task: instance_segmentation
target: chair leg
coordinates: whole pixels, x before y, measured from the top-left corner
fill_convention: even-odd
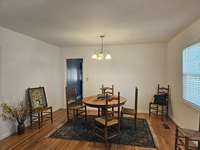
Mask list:
[[[178,138],[178,127],[176,127],[175,142],[175,150],[177,150]]]
[[[114,116],[114,107],[112,107],[112,113],[113,111],[112,116],[113,118]]]
[[[166,116],[168,119],[168,105],[167,103],[166,110]]]
[[[189,141],[187,137],[185,137],[185,150],[188,150],[189,146]]]
[[[41,125],[43,121],[43,113],[42,110],[40,114],[41,116]]]
[[[200,150],[200,140],[198,143],[198,150]]]
[[[79,116],[79,112],[78,111],[80,110],[76,109],[76,118],[77,120]]]
[[[73,120],[74,120],[76,116],[75,115],[75,110],[73,108]]]
[[[107,125],[104,129],[104,138],[106,145],[108,142],[108,134],[107,131],[108,133],[107,127]]]
[[[121,110],[120,122],[120,127],[124,126],[123,125],[123,120],[122,122],[123,116],[123,112]]]
[[[52,108],[50,109],[51,113],[51,124],[53,124],[53,113]]]
[[[122,121],[119,121],[118,126],[118,133],[120,136],[121,128],[120,122]]]
[[[159,114],[158,115],[159,110],[159,107],[157,103],[156,110],[156,112],[157,118]]]
[[[38,126],[40,130],[41,125],[40,116],[40,112],[37,113],[38,117]]]
[[[100,108],[98,108],[98,117],[100,117]]]
[[[161,109],[161,119],[163,122],[164,118],[164,106],[162,104]]]
[[[149,105],[149,119],[151,116],[151,102]]]
[[[135,114],[134,119],[135,122],[134,123],[135,131],[137,127],[137,114]]]
[[[33,126],[32,117],[32,111],[30,114],[30,122],[31,128]]]
[[[87,118],[87,111],[86,104],[84,108],[85,110],[85,121]]]
[[[67,107],[67,121],[71,120],[69,118],[69,109]]]

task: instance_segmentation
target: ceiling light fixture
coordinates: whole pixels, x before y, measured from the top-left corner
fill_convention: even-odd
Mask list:
[[[105,59],[108,60],[112,59],[111,54],[107,51],[104,50],[103,43],[103,38],[106,36],[103,35],[99,35],[101,36],[97,36],[101,38],[101,50],[96,52],[92,55],[92,59],[101,60]]]

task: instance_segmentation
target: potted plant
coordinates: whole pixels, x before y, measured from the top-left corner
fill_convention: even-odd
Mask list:
[[[13,104],[13,106],[5,103],[3,103],[0,105],[2,109],[2,114],[1,112],[0,116],[5,120],[17,121],[18,125],[17,126],[17,132],[19,135],[24,133],[25,129],[25,125],[24,123],[26,119],[28,112],[28,110],[26,104],[24,102],[20,102],[20,103],[14,106]]]

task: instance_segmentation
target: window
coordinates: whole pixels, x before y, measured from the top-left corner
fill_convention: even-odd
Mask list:
[[[182,57],[183,63],[183,96],[184,100],[191,103],[196,106],[200,108],[200,43],[198,43],[184,49],[183,52],[183,59]]]

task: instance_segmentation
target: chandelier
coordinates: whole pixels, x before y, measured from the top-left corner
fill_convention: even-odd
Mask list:
[[[98,36],[101,38],[101,49],[100,50],[95,52],[92,56],[92,59],[101,60],[105,59],[108,60],[112,59],[112,58],[109,52],[104,50],[103,43],[103,38],[106,36],[103,35]]]

